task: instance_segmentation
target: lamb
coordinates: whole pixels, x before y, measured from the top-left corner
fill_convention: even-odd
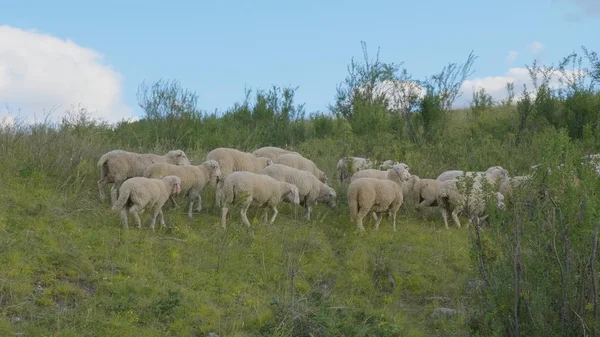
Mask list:
[[[482,182],[483,176],[477,176],[473,181],[472,190],[467,198],[462,191],[459,191],[459,181],[464,181],[463,178],[448,180],[442,182],[438,190],[436,199],[442,214],[446,229],[449,229],[447,219],[449,211],[453,219],[459,229],[461,226],[457,215],[467,210],[467,227],[475,220],[476,224],[486,219],[488,215],[484,215],[486,203],[486,196],[482,187]],[[504,196],[499,192],[495,192],[494,195],[498,208],[505,209]]]
[[[205,160],[214,160],[219,163],[221,172],[221,177],[211,179],[211,185],[215,190],[215,202],[217,206],[220,206],[223,184],[223,180],[231,173],[237,171],[247,171],[257,173],[267,166],[274,163],[271,159],[264,157],[257,157],[253,154],[229,148],[216,148],[209,152],[206,156]]]
[[[160,224],[164,227],[166,227],[162,210],[162,207],[172,194],[179,194],[181,186],[181,181],[179,177],[171,175],[156,179],[151,179],[143,177],[134,177],[123,182],[119,189],[119,196],[112,208],[112,210],[121,212],[121,222],[123,230],[127,230],[128,226],[127,213],[131,213],[134,217],[139,229],[141,229],[141,222],[139,213],[145,209],[151,209],[152,213],[150,228],[154,231],[157,216],[160,216]]]
[[[391,180],[395,182],[400,185],[406,181],[410,178],[409,167],[405,163],[401,163],[392,167],[391,169],[384,171],[374,169],[370,169],[362,170],[357,172],[352,176],[351,181],[366,177],[387,180]]]
[[[198,201],[196,211],[200,212],[202,208],[201,194],[206,184],[214,177],[218,179],[221,175],[221,171],[218,162],[212,160],[208,160],[197,166],[191,165],[180,166],[164,163],[158,163],[150,165],[144,172],[144,177],[149,178],[159,178],[163,176],[172,175],[178,176],[181,180],[181,189],[180,193],[186,193],[189,200],[189,205],[188,216],[192,219],[194,200]]]
[[[320,181],[312,174],[306,171],[300,170],[280,164],[273,164],[263,169],[260,173],[267,175],[279,181],[293,184],[298,188],[300,203],[301,206],[305,207],[307,211],[306,218],[309,222],[310,220],[312,205],[318,202],[326,204],[333,209],[336,205],[336,191]]]
[[[96,166],[100,169],[100,180],[97,182],[99,190],[99,196],[101,201],[105,201],[105,195],[103,189],[104,185],[110,183],[114,184],[111,189],[111,206],[118,199],[118,192],[122,183],[129,178],[143,176],[145,168],[154,163],[166,163],[178,165],[192,165],[183,150],[173,150],[162,156],[154,154],[142,154],[120,150],[114,150],[102,155]]]
[[[281,164],[301,170],[303,170],[312,173],[316,177],[322,182],[326,184],[328,179],[328,178],[324,172],[320,170],[312,160],[303,157],[290,154],[283,154],[272,162],[276,164]]]
[[[434,179],[421,179],[417,182],[416,182],[413,188],[413,193],[415,204],[415,209],[422,211],[426,207],[433,207],[438,206],[437,201],[437,192],[442,182]]]
[[[350,177],[355,173],[361,170],[367,169],[371,169],[374,167],[374,163],[370,159],[366,158],[358,157],[342,157],[338,162],[336,168],[339,175],[340,183],[344,183],[345,180]]]
[[[263,147],[256,150],[251,153],[257,157],[265,157],[274,160],[278,157],[283,154],[291,154],[299,156],[303,156],[300,153],[283,149],[278,147],[273,147],[269,146],[267,147]]]
[[[221,215],[221,226],[226,229],[226,218],[228,211],[228,205],[241,202],[241,218],[249,229],[251,226],[246,214],[250,205],[254,205],[262,208],[267,207],[272,209],[275,212],[269,222],[272,225],[278,213],[277,206],[282,200],[288,201],[295,205],[300,204],[298,187],[290,183],[278,181],[267,175],[244,171],[238,171],[230,174],[225,178],[223,188],[223,203]]]
[[[358,230],[365,231],[363,224],[363,219],[368,213],[373,212],[376,218],[375,229],[377,230],[383,217],[383,212],[391,212],[393,223],[393,230],[396,231],[396,214],[403,202],[403,194],[401,185],[385,180],[367,177],[354,180],[349,184],[347,195],[351,221],[356,220]]]
[[[499,166],[492,166],[484,172],[466,172],[459,170],[453,170],[444,172],[437,177],[436,180],[443,181],[451,180],[463,175],[471,176],[480,175],[485,175],[488,179],[490,183],[495,183],[499,178],[501,183],[509,177],[507,170]]]

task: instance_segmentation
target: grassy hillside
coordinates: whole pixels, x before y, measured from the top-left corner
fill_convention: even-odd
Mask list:
[[[90,119],[85,111],[72,113],[58,123],[0,125],[0,336],[206,336],[213,333],[223,336],[571,336],[599,335],[598,255],[599,180],[591,167],[582,164],[581,155],[600,152],[600,95],[594,85],[585,88],[577,82],[557,92],[544,85],[506,102],[489,102],[484,91],[474,96],[472,109],[452,110],[444,109],[443,88],[432,84],[426,96],[415,101],[415,111],[391,109],[378,97],[340,92],[331,114],[304,115],[303,106],[294,102],[294,90],[274,88],[247,98],[219,116],[197,108],[195,95],[171,83],[160,82],[140,94],[140,104],[147,114],[140,121],[110,126]],[[310,223],[301,220],[302,211],[283,204],[274,226],[258,223],[256,209],[249,212],[253,230],[244,228],[237,209],[230,209],[227,231],[219,227],[219,210],[212,207],[213,193],[208,187],[203,194],[204,211],[188,220],[184,209],[165,208],[165,219],[173,228],[148,231],[148,212],[143,213],[144,228],[121,231],[118,214],[98,200],[96,161],[103,153],[115,149],[163,154],[172,149],[183,149],[194,163],[200,163],[209,150],[222,146],[248,151],[267,145],[286,147],[302,153],[326,172],[340,199],[336,209],[316,206]],[[393,159],[408,163],[411,173],[430,179],[449,169],[484,170],[497,164],[509,170],[511,176],[532,174],[531,183],[508,202],[505,213],[489,208],[490,220],[482,227],[444,229],[440,214],[417,215],[408,204],[401,209],[396,233],[386,218],[375,232],[368,220],[366,233],[359,233],[349,219],[345,187],[336,181],[335,164],[344,155],[367,156],[377,160]],[[529,166],[540,164],[535,173]]]

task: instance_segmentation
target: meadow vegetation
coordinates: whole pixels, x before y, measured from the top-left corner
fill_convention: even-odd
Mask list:
[[[370,59],[364,44],[364,60],[352,60],[329,109],[307,115],[303,105],[294,99],[297,88],[272,86],[269,90],[247,91],[243,99],[224,112],[203,111],[198,96],[175,81],[161,80],[139,86],[138,100],[146,115],[138,121],[110,125],[92,118],[85,110],[71,110],[60,122],[0,123],[0,335],[55,336],[269,336],[600,336],[598,282],[599,179],[591,166],[582,164],[581,155],[600,152],[600,61],[596,53],[584,48],[553,65],[532,64],[528,67],[534,86],[521,88],[507,84],[508,99],[497,103],[482,89],[475,91],[470,108],[451,109],[464,79],[471,75],[476,58],[471,52],[464,63],[452,63],[428,78],[416,80],[399,64]],[[143,214],[144,229],[121,230],[119,215],[98,200],[96,160],[104,153],[114,149],[162,154],[174,149],[183,149],[195,165],[214,147],[230,147],[249,152],[261,146],[278,146],[301,152],[326,172],[339,195],[337,208],[315,207],[311,222],[303,221],[303,211],[284,204],[274,225],[258,223],[259,212],[248,212],[254,229],[245,229],[236,210],[231,212],[227,230],[222,230],[210,187],[203,194],[205,209],[189,220],[185,208],[165,207],[165,220],[173,228],[148,231],[148,213]],[[412,173],[430,179],[449,169],[480,171],[499,164],[513,176],[533,173],[533,179],[507,203],[506,212],[489,207],[490,220],[482,226],[445,229],[439,213],[422,215],[403,205],[396,233],[386,218],[376,233],[366,221],[367,232],[359,233],[349,218],[344,185],[339,184],[334,170],[338,159],[347,155],[396,160],[409,164]],[[402,99],[392,102],[381,93],[391,87]],[[413,83],[425,88],[422,96]]]

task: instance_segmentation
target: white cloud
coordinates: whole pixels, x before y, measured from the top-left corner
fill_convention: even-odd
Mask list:
[[[86,107],[91,116],[112,122],[131,117],[131,108],[124,104],[122,98],[121,75],[109,66],[102,63],[102,55],[93,50],[77,45],[74,41],[60,39],[50,35],[3,25],[0,29],[0,104],[7,104],[12,109],[20,111],[20,118],[31,121],[34,115],[38,119],[43,118],[44,113],[54,109],[51,117],[56,118],[62,116],[64,111],[74,106]],[[0,112],[0,117],[9,115],[3,108]]]
[[[516,59],[519,53],[516,51],[510,51],[507,56],[507,61],[512,62]]]
[[[528,45],[530,50],[534,55],[539,53],[545,49],[545,47],[541,42],[535,41]]]
[[[496,102],[507,98],[508,94],[506,90],[506,86],[508,82],[514,83],[515,98],[520,97],[523,91],[523,85],[526,85],[529,92],[533,91],[534,87],[527,68],[520,68],[510,68],[503,76],[491,76],[473,79],[464,81],[461,87],[462,95],[455,102],[454,107],[466,107],[472,99],[473,92],[483,88],[489,93]],[[549,87],[553,89],[559,88],[564,85],[559,80],[564,77],[562,73],[558,71],[553,71],[550,76]],[[565,73],[569,78],[581,71],[570,70]],[[538,81],[541,81],[541,75]]]

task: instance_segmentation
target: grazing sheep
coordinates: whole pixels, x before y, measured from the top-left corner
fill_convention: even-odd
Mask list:
[[[396,214],[403,202],[403,195],[401,185],[385,180],[374,178],[361,178],[352,181],[348,188],[347,195],[351,221],[356,220],[358,230],[365,231],[363,224],[363,219],[368,213],[373,212],[376,218],[375,229],[378,229],[380,223],[383,217],[382,212],[391,212],[393,223],[393,230],[396,231]]]
[[[272,209],[275,212],[269,222],[272,225],[278,213],[277,206],[282,200],[290,202],[295,205],[299,205],[299,196],[298,187],[290,183],[278,181],[267,175],[244,171],[238,171],[230,174],[225,178],[223,188],[223,203],[221,217],[221,226],[226,229],[226,218],[228,210],[228,205],[241,202],[241,216],[243,221],[246,226],[251,227],[250,223],[246,215],[248,208],[253,205],[263,208],[267,207]]]
[[[385,171],[378,170],[374,169],[370,169],[362,170],[357,172],[352,176],[351,181],[366,177],[387,180],[391,180],[401,185],[410,178],[410,174],[408,164],[400,163]]]
[[[492,166],[484,172],[466,172],[459,170],[453,170],[444,172],[435,179],[439,181],[444,181],[451,180],[463,175],[471,176],[480,175],[485,175],[488,179],[490,183],[495,183],[498,179],[502,182],[509,177],[507,170],[499,166]]]
[[[442,182],[434,179],[421,179],[414,184],[413,193],[415,205],[415,209],[422,211],[427,207],[433,207],[438,206],[437,201],[437,192]]]
[[[192,219],[194,200],[199,201],[195,210],[199,213],[202,209],[201,194],[205,186],[213,177],[218,178],[222,175],[218,162],[212,160],[208,160],[197,166],[191,165],[180,166],[163,163],[158,163],[150,165],[144,172],[144,177],[149,178],[159,178],[163,176],[172,175],[178,176],[181,180],[181,193],[187,194],[189,201],[189,207],[188,216]]]
[[[282,154],[278,158],[272,162],[276,164],[281,164],[301,170],[303,170],[312,173],[316,177],[323,183],[327,183],[328,178],[324,172],[320,170],[312,160],[303,157],[290,154]]]
[[[391,168],[395,165],[400,164],[399,162],[391,160],[387,160],[383,162],[379,165],[379,170],[386,170]]]
[[[257,157],[265,157],[274,160],[278,157],[283,154],[290,154],[299,156],[303,156],[300,153],[283,149],[278,147],[273,147],[269,146],[267,147],[263,147],[256,150],[251,153]]]
[[[437,202],[441,211],[446,229],[449,229],[447,219],[449,211],[451,215],[457,227],[461,227],[458,215],[467,210],[467,228],[473,220],[477,223],[486,219],[488,215],[484,215],[486,203],[486,197],[482,187],[482,176],[478,176],[473,181],[472,189],[468,197],[464,195],[462,191],[459,191],[459,179],[463,180],[462,178],[449,180],[441,182],[440,186],[437,193]],[[495,192],[494,195],[497,203],[497,207],[501,209],[505,209],[504,200],[504,196],[499,192]]]
[[[102,155],[96,166],[100,169],[100,179],[97,183],[101,202],[105,200],[105,195],[103,189],[104,185],[110,183],[114,184],[111,189],[111,206],[118,199],[118,192],[122,183],[129,178],[143,176],[145,168],[154,163],[166,163],[178,165],[192,165],[183,150],[173,150],[162,156],[154,154],[142,154],[120,150],[114,150]]]
[[[347,178],[352,176],[355,173],[361,170],[367,169],[371,169],[374,167],[374,163],[370,159],[366,158],[358,157],[344,157],[338,160],[336,168],[339,175],[340,183],[343,183]]]
[[[273,164],[263,169],[260,174],[268,175],[276,180],[293,184],[298,187],[300,205],[307,209],[306,218],[309,222],[312,209],[312,205],[318,202],[326,204],[333,209],[336,204],[336,194],[335,190],[318,180],[314,175],[309,172],[297,169],[281,164]]]
[[[165,224],[162,207],[172,194],[178,194],[181,186],[181,181],[179,177],[170,175],[158,179],[151,179],[143,177],[134,177],[127,180],[119,187],[119,196],[112,208],[115,211],[121,211],[121,226],[125,231],[128,227],[127,212],[131,213],[134,217],[139,229],[141,229],[141,220],[138,214],[145,209],[151,209],[152,213],[150,228],[154,231],[157,216],[160,216],[160,224],[165,228]]]
[[[264,157],[257,157],[253,154],[229,148],[216,148],[208,153],[205,160],[214,160],[219,163],[221,172],[221,177],[211,179],[211,185],[215,191],[215,202],[217,206],[220,206],[223,184],[223,180],[231,173],[237,171],[247,171],[257,173],[267,166],[274,163],[271,159]]]

